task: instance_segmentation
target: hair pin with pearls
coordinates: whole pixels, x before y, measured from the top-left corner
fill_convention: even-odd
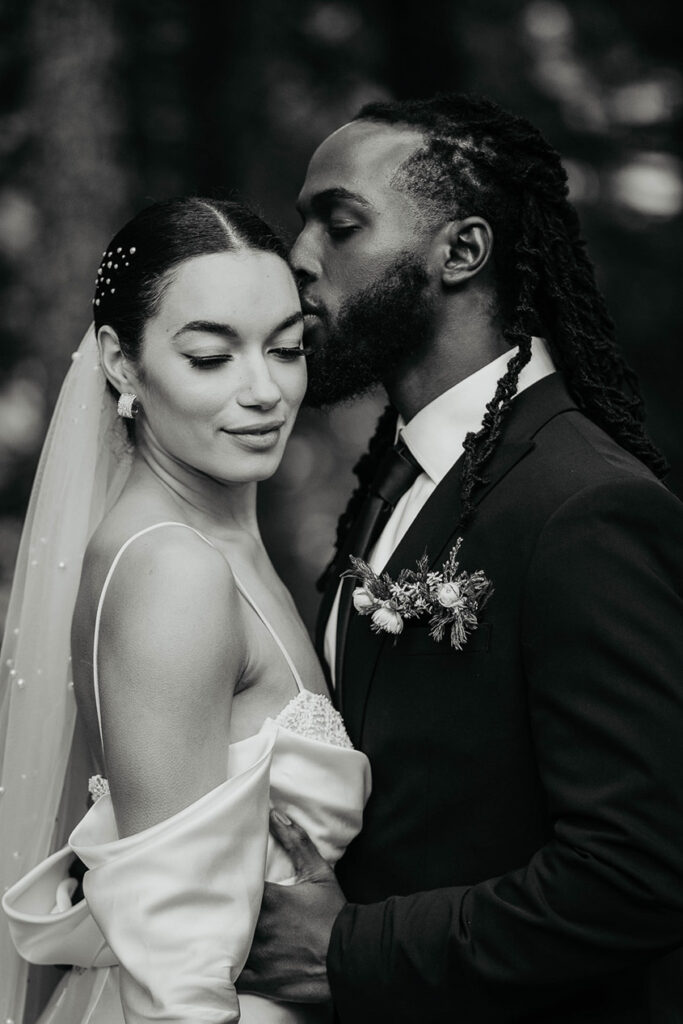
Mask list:
[[[107,294],[114,295],[116,291],[115,283],[117,274],[129,267],[131,258],[135,256],[137,250],[136,245],[126,248],[119,246],[115,250],[105,251],[96,277],[96,286],[93,304],[98,307]]]

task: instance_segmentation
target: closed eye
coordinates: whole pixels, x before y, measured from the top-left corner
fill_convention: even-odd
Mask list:
[[[327,229],[330,237],[334,239],[342,239],[347,237],[357,230],[358,230],[358,226],[354,224],[336,223],[330,222]]]
[[[308,354],[308,350],[302,346],[298,346],[296,347],[280,347],[268,350],[273,354],[287,361],[292,361]]]
[[[203,357],[188,356],[186,357],[193,368],[207,369],[214,368],[232,359],[232,356],[228,354]]]

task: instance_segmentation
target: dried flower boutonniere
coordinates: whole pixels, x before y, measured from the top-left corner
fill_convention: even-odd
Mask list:
[[[451,646],[460,651],[470,635],[477,627],[479,613],[493,592],[493,586],[481,569],[471,573],[460,571],[457,557],[462,541],[460,537],[440,571],[430,571],[426,554],[417,562],[416,570],[402,569],[395,581],[386,572],[378,575],[361,559],[351,556],[352,568],[341,575],[356,579],[359,584],[353,592],[354,607],[359,614],[371,617],[371,627],[375,632],[402,633],[404,621],[422,616],[429,616],[430,636],[439,643],[448,631]]]

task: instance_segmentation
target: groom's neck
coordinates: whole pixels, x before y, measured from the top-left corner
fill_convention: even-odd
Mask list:
[[[432,341],[398,371],[394,378],[384,382],[391,401],[406,423],[433,400],[509,350],[509,346],[493,318],[488,314],[472,315],[463,323],[455,323],[450,320],[439,327]]]

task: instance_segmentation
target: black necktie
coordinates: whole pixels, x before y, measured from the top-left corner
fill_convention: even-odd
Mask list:
[[[399,440],[385,455],[379,465],[365,501],[345,543],[337,563],[339,572],[351,568],[350,555],[365,559],[378,538],[402,495],[410,488],[422,470],[403,442]],[[343,667],[343,650],[352,604],[352,593],[357,584],[356,580],[346,577],[342,582],[337,623],[335,663],[335,681],[338,703],[341,696],[341,682]]]

